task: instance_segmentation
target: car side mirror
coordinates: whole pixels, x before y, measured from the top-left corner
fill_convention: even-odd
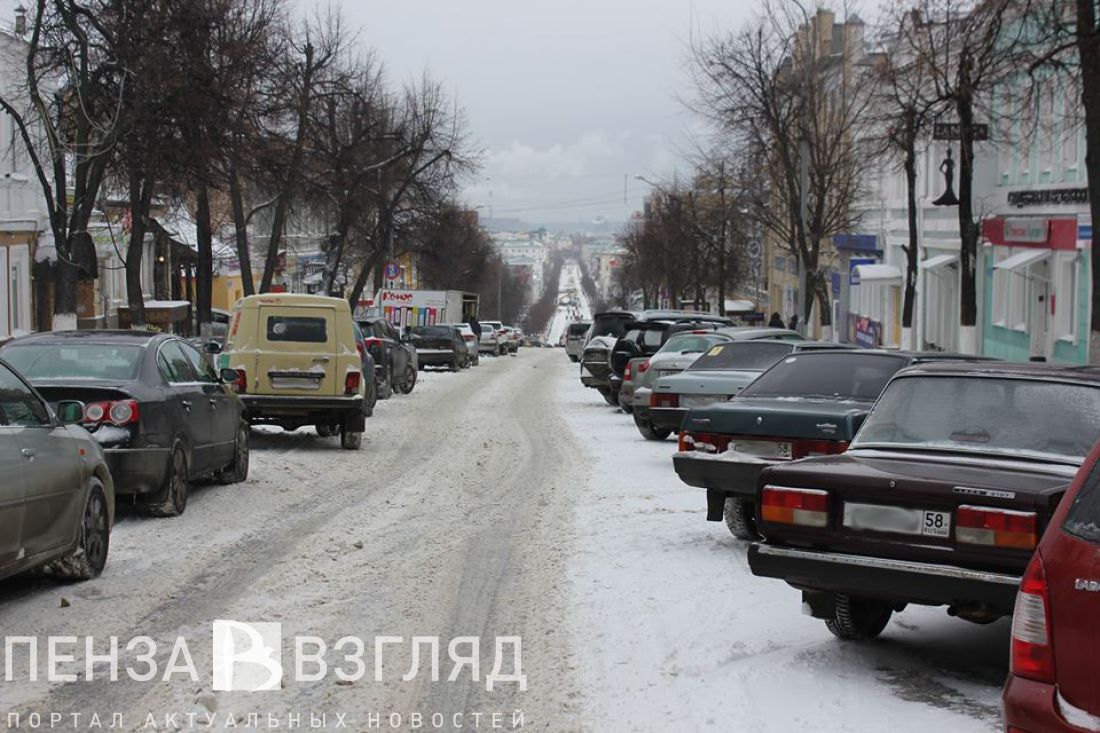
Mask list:
[[[84,403],[74,400],[65,400],[58,402],[55,412],[60,423],[64,425],[73,425],[82,423],[85,415],[85,407]]]
[[[215,355],[222,353],[222,346],[220,343],[211,341],[203,344],[203,349],[205,353]]]
[[[235,384],[238,380],[238,374],[237,370],[229,368],[222,368],[219,372],[219,376],[222,382],[226,384]]]

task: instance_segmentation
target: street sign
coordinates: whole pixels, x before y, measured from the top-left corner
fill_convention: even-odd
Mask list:
[[[959,123],[942,123],[936,122],[933,128],[933,140],[955,141],[960,140],[960,127]],[[973,139],[976,141],[987,141],[989,138],[989,126],[984,123],[972,123]]]
[[[398,278],[400,274],[400,264],[393,262],[391,262],[386,264],[384,271],[384,277],[389,280],[393,280]]]

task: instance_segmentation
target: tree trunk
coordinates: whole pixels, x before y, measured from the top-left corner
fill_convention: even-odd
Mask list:
[[[906,277],[903,303],[902,326],[906,329],[912,328],[915,301],[919,251],[918,213],[917,209],[916,184],[917,175],[915,141],[913,136],[909,136],[906,143],[904,166],[907,192],[908,245],[905,249],[906,257]],[[909,347],[909,343],[902,346]]]
[[[1077,24],[1077,45],[1079,56],[1081,80],[1081,102],[1085,112],[1085,127],[1086,147],[1085,164],[1088,182],[1089,203],[1092,225],[1090,260],[1091,264],[1092,300],[1091,305],[1089,357],[1090,363],[1100,363],[1100,233],[1098,229],[1100,225],[1100,97],[1095,91],[1100,83],[1100,30],[1097,26],[1097,8],[1092,0],[1076,0]]]
[[[213,265],[212,246],[212,231],[208,188],[204,184],[199,186],[196,192],[196,204],[197,246],[198,250],[196,280],[196,299],[195,308],[199,334],[204,340],[208,338],[210,330],[208,327],[211,322]]]
[[[125,276],[131,328],[142,328],[146,325],[141,277],[146,219],[151,197],[151,185],[144,181],[136,170],[130,173],[131,230],[126,259]]]
[[[251,262],[251,257],[247,226],[247,217],[244,204],[242,187],[238,170],[232,165],[229,171],[229,192],[234,223],[237,256],[241,275],[242,289],[245,296],[253,295],[255,291]]]
[[[79,269],[70,259],[68,254],[60,256],[60,248],[55,270],[54,309],[55,328],[64,329],[77,329],[77,299],[79,275]]]
[[[362,266],[351,291],[348,298],[349,304],[353,310],[356,308],[370,275],[379,265],[381,258],[381,253],[375,252]]]
[[[971,62],[965,51],[959,65],[959,85],[962,90],[956,104],[959,121],[959,210],[961,289],[960,312],[960,327],[973,329],[977,324],[977,294],[976,269],[978,229],[974,221],[972,193],[973,186],[974,132],[973,100],[969,93],[970,86],[969,73]]]

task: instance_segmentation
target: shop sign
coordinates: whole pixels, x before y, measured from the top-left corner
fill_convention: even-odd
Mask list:
[[[1004,218],[1003,223],[1004,241],[1016,243],[1042,243],[1047,241],[1049,233],[1050,221],[1046,219],[1030,218]]]

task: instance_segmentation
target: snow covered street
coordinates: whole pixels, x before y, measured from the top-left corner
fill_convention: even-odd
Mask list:
[[[748,574],[744,547],[720,525],[703,521],[703,496],[678,482],[671,465],[672,442],[644,442],[628,419],[578,383],[575,369],[559,349],[523,349],[516,358],[486,359],[482,367],[457,374],[429,373],[413,394],[380,404],[363,451],[351,454],[309,433],[254,435],[253,472],[245,485],[199,487],[185,516],[172,521],[125,516],[116,529],[108,571],[96,581],[70,587],[42,577],[0,584],[0,622],[7,636],[152,637],[162,642],[162,668],[176,634],[188,639],[201,681],[137,682],[128,678],[60,683],[12,681],[0,693],[5,711],[123,714],[129,729],[140,730],[149,713],[277,713],[340,712],[364,731],[370,714],[502,713],[524,710],[524,727],[536,730],[640,730],[996,731],[1007,646],[1007,623],[979,627],[924,608],[900,613],[879,641],[849,645],[835,640],[819,622],[800,615],[798,592]],[[287,635],[315,635],[332,643],[346,635],[404,637],[387,658],[385,680],[285,682],[279,693],[214,693],[209,685],[208,637],[214,619],[280,622]],[[481,635],[483,677],[493,661],[492,636],[521,636],[527,691],[506,683],[491,692],[468,679],[431,681],[426,673],[406,683],[412,636],[439,636],[443,642],[464,635]],[[82,651],[63,670],[84,671]]]

